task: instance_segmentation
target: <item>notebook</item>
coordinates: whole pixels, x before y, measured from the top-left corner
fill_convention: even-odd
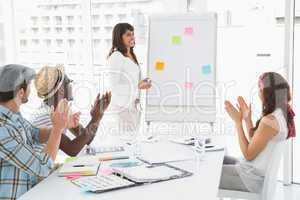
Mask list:
[[[148,183],[166,180],[170,179],[172,177],[176,177],[181,176],[182,172],[178,170],[164,165],[160,166],[154,166],[156,167],[143,165],[135,167],[118,169],[119,168],[114,169],[115,173],[120,174],[118,175],[123,176],[137,183]]]
[[[98,171],[100,164],[100,162],[95,158],[97,157],[85,157],[84,156],[85,160],[83,158],[79,157],[79,158],[68,159],[66,163],[60,168],[58,172],[58,176],[72,176],[76,175],[81,176],[87,176],[96,175]]]
[[[123,169],[113,169],[114,173],[109,175],[101,175],[86,177],[81,177],[77,179],[70,181],[79,187],[86,192],[101,193],[107,192],[120,189],[139,186],[146,184],[159,182],[182,178],[187,177],[193,174],[189,172],[169,165],[164,164],[162,165],[157,165],[149,167],[141,166]]]

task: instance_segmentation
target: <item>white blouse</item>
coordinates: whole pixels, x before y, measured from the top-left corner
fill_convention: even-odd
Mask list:
[[[272,157],[274,149],[277,145],[277,143],[286,140],[288,134],[288,130],[287,123],[284,117],[284,115],[281,109],[277,108],[272,114],[276,119],[279,124],[279,130],[276,136],[273,137],[271,141],[269,141],[267,145],[264,149],[254,160],[250,161],[246,161],[245,159],[241,159],[240,163],[236,166],[238,172],[243,182],[246,186],[251,192],[260,192],[263,185],[264,177],[265,176],[269,160]]]
[[[131,108],[135,103],[136,99],[139,99],[140,95],[140,91],[138,87],[139,82],[141,79],[141,74],[140,67],[128,57],[123,56],[122,52],[116,51],[108,58],[107,64],[110,70],[108,81],[109,87],[112,93],[112,97],[111,104],[112,106],[116,106],[124,108]]]

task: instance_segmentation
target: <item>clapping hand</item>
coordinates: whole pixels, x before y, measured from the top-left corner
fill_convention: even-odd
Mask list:
[[[242,113],[240,108],[239,107],[237,108],[234,107],[230,101],[225,101],[225,109],[228,114],[235,123],[241,123],[242,121]]]
[[[76,128],[78,127],[80,123],[79,124],[80,118],[81,113],[79,112],[77,112],[69,116],[67,128],[69,129]]]
[[[242,113],[242,116],[244,120],[251,120],[252,113],[251,104],[247,105],[247,104],[244,99],[243,97],[239,96],[237,100],[238,100],[239,107]]]
[[[63,129],[67,128],[69,115],[70,107],[67,100],[66,99],[62,99],[58,104],[55,110],[54,111],[54,107],[51,107],[51,119],[53,126],[53,128],[55,128],[59,130],[63,130]]]
[[[106,92],[105,94],[101,96],[101,98],[100,99],[100,94],[98,94],[90,112],[92,119],[96,120],[96,121],[100,119],[103,115],[104,113],[107,109],[111,101],[111,92]]]

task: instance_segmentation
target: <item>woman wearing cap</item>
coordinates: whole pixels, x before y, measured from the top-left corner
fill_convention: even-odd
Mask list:
[[[124,131],[127,132],[135,131],[139,129],[140,115],[140,91],[148,89],[151,87],[151,82],[149,78],[141,80],[141,72],[137,57],[134,52],[135,41],[134,32],[134,27],[127,23],[119,23],[114,27],[112,35],[112,47],[109,53],[108,58],[108,65],[111,69],[109,78],[110,88],[114,96],[112,100],[111,107],[113,111],[117,112],[118,119],[119,123],[120,132]]]
[[[39,109],[33,116],[32,123],[37,127],[44,127],[49,128],[53,126],[50,119],[50,113],[51,107],[55,108],[60,100],[61,99],[65,98],[69,101],[73,100],[72,93],[72,89],[71,82],[72,82],[64,72],[63,68],[60,66],[54,67],[50,67],[46,66],[41,69],[38,73],[35,80],[35,85],[37,92],[38,96],[43,99],[43,103]],[[69,121],[68,128],[75,137],[72,141],[67,135],[63,134],[61,139],[60,148],[61,150],[70,156],[76,156],[82,149],[85,145],[89,145],[93,140],[99,125],[101,119],[105,111],[110,103],[111,97],[111,93],[107,93],[100,98],[99,93],[92,108],[90,112],[91,116],[91,120],[85,128],[79,123],[79,117],[80,113],[76,113],[71,116]],[[49,137],[46,134],[45,137]]]

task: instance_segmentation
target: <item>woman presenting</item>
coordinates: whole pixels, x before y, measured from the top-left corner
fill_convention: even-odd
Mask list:
[[[110,88],[115,98],[112,98],[111,107],[112,110],[117,113],[119,124],[119,128],[118,126],[120,132],[134,132],[139,129],[141,113],[140,96],[140,91],[149,89],[151,86],[151,82],[149,78],[141,79],[141,72],[138,60],[134,52],[135,40],[134,31],[134,27],[127,23],[119,23],[114,27],[112,35],[112,47],[109,53],[108,58],[108,65],[110,70],[110,74],[109,78]]]

